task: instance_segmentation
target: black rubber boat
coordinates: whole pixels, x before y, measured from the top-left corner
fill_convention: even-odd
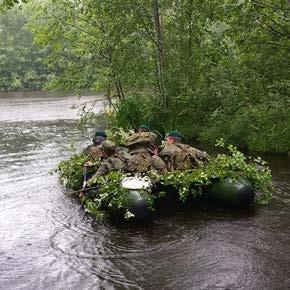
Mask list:
[[[177,208],[182,204],[175,189],[171,186],[166,186],[159,184],[153,186],[153,185],[148,177],[133,176],[124,179],[121,186],[128,189],[127,201],[124,209],[129,211],[133,214],[132,219],[138,221],[150,220],[159,212],[164,210],[169,211],[174,208]],[[216,181],[202,190],[204,191],[200,197],[207,202],[217,203],[223,205],[241,207],[248,207],[254,200],[255,196],[255,192],[250,183],[243,179],[236,181],[228,179],[221,181]],[[154,199],[153,205],[148,201],[149,193],[146,193],[146,189],[151,189],[151,194],[156,195],[163,190],[166,194],[161,198]],[[194,202],[194,198],[190,198],[185,202],[190,203]]]

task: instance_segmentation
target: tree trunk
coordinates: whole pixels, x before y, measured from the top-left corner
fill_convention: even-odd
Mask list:
[[[158,84],[158,86],[160,90],[160,94],[162,98],[163,107],[166,108],[167,106],[167,97],[165,88],[164,71],[164,52],[162,34],[162,23],[161,16],[159,10],[158,0],[153,0],[153,12],[155,28],[156,37],[157,49],[158,62],[157,63]]]
[[[189,0],[189,8],[187,9],[188,17],[188,22],[189,26],[188,33],[188,70],[190,82],[193,84],[192,82],[194,77],[193,62],[193,0]]]
[[[121,83],[119,79],[116,79],[116,86],[118,95],[120,99],[125,99],[124,93],[123,90]]]

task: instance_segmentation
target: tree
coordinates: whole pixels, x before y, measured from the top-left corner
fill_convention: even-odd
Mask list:
[[[25,28],[29,17],[28,11],[26,10],[13,9],[0,16],[0,90],[8,90],[39,89],[43,88],[49,76],[49,72],[48,71],[43,63],[43,59],[47,52],[46,50],[33,44],[33,35]]]
[[[289,73],[289,1],[283,0],[221,0],[151,0],[120,1],[106,0],[100,1],[86,0],[32,1],[34,19],[30,24],[30,29],[34,33],[36,42],[44,47],[50,53],[46,61],[54,75],[51,87],[72,88],[90,88],[95,91],[104,92],[109,99],[113,96],[117,96],[119,100],[116,106],[115,124],[135,126],[142,120],[149,123],[164,133],[168,130],[179,128],[186,136],[212,143],[219,137],[225,137],[229,142],[251,149],[282,151],[290,150]]]
[[[27,0],[1,0],[0,3],[0,11],[3,10],[1,11],[5,10],[10,9],[16,5],[19,4],[27,3],[29,1]]]

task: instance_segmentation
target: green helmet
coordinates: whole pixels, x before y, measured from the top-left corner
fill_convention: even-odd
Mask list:
[[[183,137],[183,136],[180,132],[176,131],[170,131],[167,136],[168,137],[182,139]]]
[[[141,124],[139,127],[139,129],[143,129],[149,132],[150,131],[150,127],[149,126],[145,124]]]
[[[102,136],[102,137],[107,138],[107,135],[104,130],[96,130],[95,135],[95,137]]]

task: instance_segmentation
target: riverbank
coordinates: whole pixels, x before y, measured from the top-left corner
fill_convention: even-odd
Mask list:
[[[276,105],[262,104],[253,104],[249,107],[240,106],[233,108],[222,106],[216,108],[213,112],[211,107],[199,108],[198,101],[190,103],[184,102],[183,98],[175,100],[168,101],[168,105],[165,109],[154,95],[146,94],[134,94],[118,101],[116,112],[108,117],[110,123],[114,126],[126,129],[137,127],[142,123],[146,123],[154,130],[156,130],[164,136],[168,131],[176,129],[182,133],[187,140],[193,140],[209,144],[213,146],[217,139],[224,138],[227,143],[234,145],[245,150],[269,153],[278,153],[287,154],[290,150],[290,110],[289,105],[286,100]]]
[[[223,114],[214,118],[226,118],[215,122],[211,119],[197,119],[195,109],[191,112],[185,107],[186,113],[183,119],[176,110],[172,113],[163,110],[152,98],[141,94],[138,99],[135,95],[122,100],[115,99],[115,109],[105,116],[104,122],[113,127],[122,127],[126,129],[137,127],[143,123],[149,124],[152,129],[158,131],[162,138],[169,130],[176,129],[183,133],[187,142],[194,144],[199,143],[213,147],[219,138],[224,138],[226,142],[234,145],[243,151],[256,154],[262,154],[261,153],[286,155],[290,156],[290,117],[289,108],[285,107],[281,112],[279,108],[274,113],[263,111],[257,112],[264,115],[250,116],[244,115],[243,119],[232,119]],[[97,94],[87,90],[78,90],[78,94],[74,91],[30,91],[0,92],[0,98],[11,98],[11,102],[15,98],[31,98],[31,96],[46,97],[53,97],[57,96],[65,98],[75,95],[84,100],[82,106],[84,105],[86,97],[95,97],[96,101],[100,100],[103,102],[101,94]],[[81,113],[84,123],[90,119],[91,110],[94,99],[90,101]],[[238,112],[239,117],[243,112]],[[90,112],[86,115],[85,111]],[[279,118],[276,117],[280,114]],[[92,124],[94,120],[90,122]]]

